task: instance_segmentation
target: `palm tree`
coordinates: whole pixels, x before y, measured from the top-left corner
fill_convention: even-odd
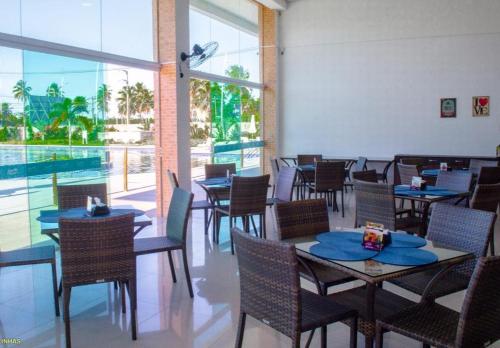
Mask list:
[[[28,110],[26,103],[30,95],[32,89],[31,87],[27,85],[26,81],[22,80],[18,80],[16,84],[14,86],[12,91],[13,95],[18,101],[22,101],[23,105],[23,111],[22,115],[23,123],[23,129],[24,139],[27,139],[28,133],[27,135],[26,128],[27,122],[26,115]]]
[[[97,101],[96,99],[97,104],[97,108],[102,114],[102,118],[104,119],[105,114],[110,111],[109,110],[109,102],[111,98],[111,95],[112,91],[106,84],[102,84],[98,89],[97,94]]]
[[[23,80],[19,80],[15,85],[13,88],[12,93],[13,91],[13,96],[18,100],[25,102],[28,98],[32,89],[32,88],[28,86],[26,82]]]
[[[46,95],[49,97],[57,98],[58,97],[63,97],[64,95],[64,94],[61,87],[56,83],[54,82],[52,82],[49,86],[46,91]]]
[[[211,90],[210,85],[210,81],[206,80],[196,79],[191,79],[190,84],[190,94],[191,108],[198,109],[204,112],[208,112],[210,108],[210,101],[211,103],[210,94]]]
[[[52,126],[53,128],[57,128],[61,123],[66,123],[68,128],[68,136],[69,146],[72,146],[72,126],[78,124],[82,125],[89,133],[92,131],[93,125],[92,120],[87,117],[83,116],[84,113],[88,113],[88,103],[85,97],[81,96],[78,96],[73,99],[66,98],[61,102],[53,104],[49,116],[53,119]]]
[[[129,123],[129,119],[131,114],[136,114],[135,104],[133,99],[135,95],[135,86],[129,86],[125,85],[118,92],[118,96],[116,99],[118,103],[118,110],[119,114],[125,116],[127,126]]]
[[[153,92],[146,87],[143,83],[139,82],[135,84],[134,98],[133,98],[134,108],[142,119],[142,114],[147,114],[153,109],[154,105],[154,96]]]

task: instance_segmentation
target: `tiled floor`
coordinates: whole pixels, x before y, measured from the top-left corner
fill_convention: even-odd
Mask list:
[[[203,235],[202,223],[203,217],[201,212],[196,212],[193,217],[189,243],[189,259],[195,296],[193,300],[189,296],[180,258],[176,258],[178,282],[173,285],[166,255],[151,255],[138,257],[138,341],[131,341],[129,313],[122,315],[113,285],[104,284],[75,288],[72,294],[71,308],[72,340],[75,347],[233,347],[239,310],[239,289],[236,258],[230,254],[229,244],[225,242],[218,246],[211,243],[210,239]],[[55,318],[51,290],[50,266],[41,266],[0,269],[0,338],[21,338],[23,347],[65,347],[63,318]],[[253,319],[248,318],[243,347],[289,347],[290,340]],[[342,324],[333,324],[328,328],[328,347],[348,347],[348,328]],[[331,226],[353,226],[353,193],[346,196],[346,217],[342,218],[337,212],[331,216]],[[384,347],[421,347],[418,342],[393,334],[386,334]],[[443,298],[439,301],[458,310],[463,298],[463,292]],[[163,225],[155,220],[154,226],[142,232],[140,238],[163,233]],[[268,231],[273,230],[273,215],[268,213]],[[319,347],[319,335],[315,335],[311,347]],[[385,287],[403,294],[403,291],[389,285]],[[359,334],[359,346],[363,347],[364,341]],[[227,233],[221,237],[224,242],[228,239]],[[407,293],[412,300],[418,298]]]

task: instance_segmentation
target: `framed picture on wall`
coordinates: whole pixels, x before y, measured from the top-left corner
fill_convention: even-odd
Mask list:
[[[473,117],[489,116],[490,112],[490,97],[488,96],[477,96],[473,97]]]
[[[456,118],[457,110],[457,102],[456,98],[442,98],[440,103],[441,107],[441,113],[440,111],[441,118]]]

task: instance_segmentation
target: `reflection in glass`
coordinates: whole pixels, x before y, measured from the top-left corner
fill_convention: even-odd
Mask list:
[[[154,130],[153,103],[153,73],[149,71],[35,52],[0,48],[0,107],[0,223],[2,227],[0,238],[2,251],[36,244],[52,242],[42,235],[40,223],[37,219],[41,211],[57,209],[57,185],[107,183],[112,204],[123,204],[124,190],[154,190],[155,177],[153,135]],[[154,208],[154,194],[152,204],[144,209],[148,210]]]

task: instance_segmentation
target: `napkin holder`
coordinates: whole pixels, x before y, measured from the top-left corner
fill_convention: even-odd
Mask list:
[[[87,211],[88,215],[93,216],[101,216],[110,214],[110,210],[106,204],[102,203],[100,199],[96,197],[92,198],[93,197],[88,197],[87,202]],[[95,201],[95,204],[92,204],[92,201]]]
[[[427,182],[420,177],[414,176],[412,179],[410,187],[411,190],[417,190],[415,191],[425,190],[427,186]]]
[[[110,210],[108,206],[104,204],[101,203],[100,205],[94,205],[91,210],[90,215],[94,217],[97,216],[102,216],[110,214]]]
[[[385,246],[390,245],[392,241],[390,232],[381,225],[367,224],[364,230],[362,242],[362,245],[365,249],[377,251],[381,251]]]

